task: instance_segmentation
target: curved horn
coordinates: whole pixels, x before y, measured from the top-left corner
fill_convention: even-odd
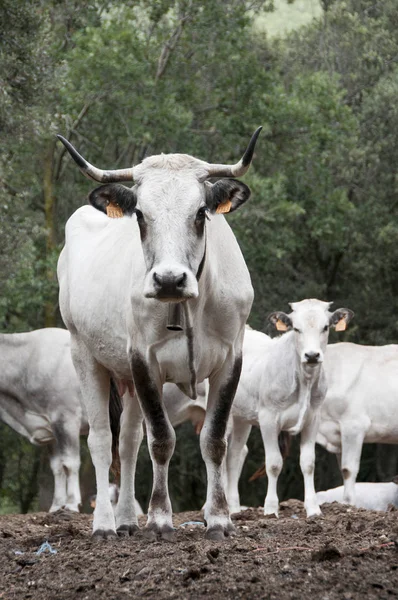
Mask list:
[[[98,182],[107,183],[111,183],[123,181],[133,181],[133,168],[113,170],[103,170],[96,167],[87,162],[77,151],[70,142],[60,135],[56,136],[64,145],[76,163],[83,174],[90,179]]]
[[[208,177],[241,177],[246,173],[250,166],[252,160],[255,147],[258,137],[262,129],[261,125],[253,134],[244,154],[240,161],[234,165],[210,164],[208,166]]]

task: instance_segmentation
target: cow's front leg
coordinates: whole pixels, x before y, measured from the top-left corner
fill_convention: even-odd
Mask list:
[[[207,475],[207,495],[205,507],[205,519],[207,523],[206,537],[215,540],[222,540],[234,532],[234,527],[230,518],[229,509],[225,494],[222,464],[226,453],[226,430],[231,407],[235,395],[241,372],[242,359],[240,355],[232,361],[226,361],[223,368],[216,374],[209,378],[210,387],[204,425],[200,437],[201,452],[206,465]]]
[[[142,414],[136,394],[131,395],[127,390],[123,398],[123,411],[121,421],[119,447],[120,463],[121,461],[120,492],[115,514],[117,531],[119,535],[133,535],[138,529],[138,524],[136,512],[135,491],[135,476],[137,456],[143,435],[142,426]]]
[[[148,510],[147,531],[160,535],[163,539],[170,540],[173,536],[172,511],[168,488],[168,473],[169,463],[175,447],[175,432],[169,420],[161,399],[162,387],[159,379],[150,371],[147,363],[140,353],[132,352],[132,370],[135,387],[145,419],[147,432],[148,445],[153,467],[153,488]]]
[[[318,503],[316,496],[314,484],[315,454],[315,443],[317,432],[319,425],[319,420],[320,416],[318,410],[314,413],[310,414],[308,420],[305,424],[301,432],[300,449],[300,465],[304,480],[304,504],[307,517],[313,517],[321,514],[321,510]]]

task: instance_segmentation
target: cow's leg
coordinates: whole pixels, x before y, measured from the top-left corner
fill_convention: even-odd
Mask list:
[[[210,539],[221,540],[233,533],[234,529],[230,518],[228,504],[226,499],[223,472],[223,462],[226,452],[226,433],[229,415],[239,380],[242,362],[241,355],[232,360],[226,360],[222,369],[209,378],[210,385],[205,419],[200,438],[201,453],[206,465],[207,475],[207,495],[205,507],[205,519],[207,523],[207,529],[206,536]]]
[[[66,503],[66,474],[63,465],[58,446],[56,442],[53,442],[50,447],[50,465],[54,478],[54,491],[52,504],[48,512],[54,512],[64,507]]]
[[[228,443],[226,460],[227,472],[227,495],[229,507],[231,513],[240,512],[240,499],[238,485],[241,473],[248,451],[246,444],[251,430],[251,424],[239,419],[233,419],[233,428],[228,439]]]
[[[142,418],[142,412],[136,394],[132,397],[128,392],[124,395],[123,410],[121,422],[119,448],[119,452],[121,464],[121,480],[120,492],[116,510],[116,523],[118,535],[132,535],[138,528],[135,497],[135,476],[137,456],[143,437]]]
[[[132,352],[132,370],[135,387],[145,419],[149,451],[153,467],[153,482],[152,493],[148,509],[147,531],[159,534],[163,539],[170,540],[173,536],[172,511],[168,488],[168,473],[169,463],[175,447],[175,433],[161,400],[162,388],[160,380],[149,368],[147,363],[140,353]]]
[[[78,415],[66,415],[64,419],[57,421],[53,426],[55,438],[55,442],[57,449],[57,453],[61,462],[66,480],[65,481],[65,498],[64,507],[72,511],[78,512],[81,499],[79,480],[80,456],[80,414]]]
[[[321,514],[321,510],[317,501],[314,483],[315,455],[315,443],[317,432],[319,425],[319,413],[316,412],[311,414],[308,420],[305,424],[301,432],[300,449],[300,465],[304,480],[304,505],[308,517],[316,516]]]
[[[341,439],[342,447],[341,470],[344,482],[344,487],[343,502],[350,504],[355,505],[355,484],[360,464],[361,451],[365,433],[356,423],[341,424]]]
[[[72,335],[71,340],[72,357],[78,377],[87,414],[89,426],[88,444],[96,475],[97,496],[93,524],[93,536],[106,538],[112,536],[116,536],[115,519],[109,496],[109,471],[112,460],[112,454],[111,449],[112,439],[110,427],[109,410],[110,380],[109,372],[97,362],[82,342]]]
[[[280,432],[275,420],[275,415],[269,413],[268,411],[260,409],[259,414],[259,422],[265,453],[265,463],[268,482],[267,494],[265,499],[264,510],[264,515],[274,515],[278,518],[278,510],[279,504],[277,492],[277,481],[283,466],[283,460],[279,446],[278,437]]]

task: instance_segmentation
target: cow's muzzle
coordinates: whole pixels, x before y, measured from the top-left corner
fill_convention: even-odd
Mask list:
[[[196,280],[194,282],[192,276],[186,271],[173,272],[169,271],[162,272],[154,270],[150,278],[148,289],[146,290],[145,295],[148,298],[153,298],[165,302],[176,302],[186,300],[198,296],[198,292]]]
[[[316,365],[322,362],[322,357],[320,352],[310,351],[304,353],[304,358],[303,362],[306,364]]]

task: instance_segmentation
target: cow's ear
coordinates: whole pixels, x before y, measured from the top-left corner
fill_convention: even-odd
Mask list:
[[[213,184],[208,184],[206,198],[206,202],[208,207],[212,213],[220,213],[222,214],[231,212],[235,210],[245,202],[247,201],[251,193],[249,187],[240,181],[233,179],[222,179]]]
[[[92,206],[108,215],[109,217],[114,218],[125,216],[123,215],[131,216],[134,212],[136,204],[136,196],[134,190],[120,184],[108,184],[98,187],[89,194],[89,201]]]
[[[268,316],[268,320],[275,326],[277,330],[282,332],[287,331],[292,328],[292,322],[290,318],[286,313],[277,311],[272,313]]]
[[[331,313],[329,320],[330,326],[334,326],[336,331],[344,331],[346,328],[350,320],[354,317],[354,313],[349,309],[344,308],[340,308]]]

